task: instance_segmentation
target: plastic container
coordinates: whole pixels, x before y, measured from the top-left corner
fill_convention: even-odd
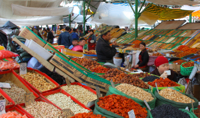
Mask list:
[[[55,46],[52,46],[60,52],[63,53],[65,46],[63,45],[59,45]]]
[[[194,67],[195,66],[184,68],[182,65],[185,63],[186,63],[188,62],[184,62],[184,63],[182,63],[180,67],[180,71],[181,75],[185,76],[189,76],[191,73]]]
[[[38,44],[32,40],[26,40],[25,45],[40,56],[46,60],[47,60],[52,56],[54,55],[52,54],[46,50],[46,49],[42,47]]]
[[[121,67],[122,59],[123,58],[114,57],[113,60],[114,64],[118,67]]]
[[[56,85],[56,87],[50,90],[46,91],[40,91],[37,89],[27,81],[19,75],[19,69],[17,69],[13,70],[13,74],[14,72],[18,78],[20,78],[28,85],[38,94],[39,94],[51,91],[59,88],[61,86],[59,84],[47,75],[46,74],[41,72],[41,71],[35,69],[29,68],[27,68],[27,72],[34,72],[39,74],[45,77],[51,82]]]

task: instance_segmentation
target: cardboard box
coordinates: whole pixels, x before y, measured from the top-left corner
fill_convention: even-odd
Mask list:
[[[52,52],[56,53],[61,56],[67,60],[70,60],[70,58],[65,55],[57,50],[57,49],[52,46],[52,45],[48,43],[43,47],[46,49],[50,51],[54,51]]]
[[[46,43],[46,41],[45,41],[31,30],[27,27],[26,27],[23,29],[22,30],[19,35],[20,36],[26,39],[32,39],[33,40],[41,46],[44,47]]]
[[[108,88],[110,85],[101,81],[91,78],[94,76],[94,78],[97,77],[96,75],[91,76],[87,76],[88,74],[92,74],[90,73],[80,69],[81,68],[77,67],[57,54],[55,54],[50,61],[50,63],[51,63],[65,73],[77,81],[81,83],[83,83],[88,84],[86,85],[95,89],[97,85],[99,87],[101,91],[106,92],[107,92]],[[98,77],[101,79],[104,79],[102,78]]]

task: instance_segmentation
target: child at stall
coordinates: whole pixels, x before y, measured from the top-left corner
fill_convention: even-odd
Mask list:
[[[73,47],[78,45],[78,39],[74,38],[72,41],[72,45],[67,49],[72,49]]]

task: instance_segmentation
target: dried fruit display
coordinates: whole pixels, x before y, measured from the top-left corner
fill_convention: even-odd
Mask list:
[[[185,68],[194,66],[194,62],[187,62],[185,63],[181,66],[185,67]]]
[[[115,68],[116,69],[112,68],[114,69],[109,69],[111,70],[107,71],[107,73],[105,73],[105,75],[100,76],[105,79],[110,81],[112,78],[113,82],[117,82],[121,80],[122,78],[123,80],[123,78],[126,74],[122,71],[119,70]]]
[[[132,85],[124,83],[122,84],[121,84],[115,87],[116,89],[128,95],[129,96],[142,100],[142,101],[145,100],[148,102],[153,100],[154,99],[150,93],[138,87],[136,87]]]
[[[200,58],[198,58],[194,61],[200,61]]]
[[[159,95],[160,95],[165,98],[176,102],[183,103],[190,103],[192,102],[190,101],[195,102],[194,100],[187,96],[182,94],[182,93],[179,92],[170,88],[165,88],[167,89],[162,89],[164,90],[159,91]]]
[[[139,78],[144,78],[152,75],[146,72],[142,73],[144,72],[141,73],[133,74],[135,76]]]
[[[93,114],[93,112],[88,112],[90,113],[79,113],[72,117],[70,118],[107,118],[105,116],[101,116],[100,114],[95,115],[97,114]]]
[[[73,59],[75,62],[90,70],[92,70],[98,67],[102,67],[99,63],[90,59],[82,58],[77,58]]]
[[[191,57],[191,59],[200,58],[200,55],[196,55],[196,56]]]
[[[153,80],[160,78],[156,76],[149,76],[142,79],[144,82],[148,82],[151,81],[149,82],[155,81]]]
[[[199,118],[200,118],[200,109],[196,109],[198,110],[194,110],[194,114]]]
[[[138,40],[136,40],[132,42],[133,46],[131,47],[135,48],[139,48],[139,46],[142,41]]]
[[[164,56],[162,54],[157,52],[158,53],[153,53],[152,57],[153,56]]]
[[[151,109],[151,113],[153,117],[154,118],[190,118],[190,116],[186,113],[173,106],[168,104],[164,104],[164,105],[159,106],[155,108],[152,110]]]
[[[174,63],[180,65],[185,62],[187,61],[184,60],[177,60],[172,63]]]
[[[0,115],[0,118],[29,118],[25,115],[23,115],[23,116],[15,111],[10,112],[12,111],[10,111],[4,114]]]
[[[157,84],[157,86],[160,87],[169,87],[176,86],[180,86],[180,85],[173,81],[167,78],[166,79],[160,78],[161,79],[157,79],[152,82],[148,82],[148,84],[154,87],[156,87],[155,84],[156,82]]]
[[[28,72],[27,74],[21,75],[21,77],[25,79],[27,81],[37,89],[42,92],[45,91],[50,90],[56,87],[56,85],[51,82],[44,76],[37,73]]]
[[[99,66],[91,70],[92,72],[101,73],[105,73],[110,69],[102,66]]]
[[[100,97],[98,103],[97,103],[99,107],[100,107],[107,110],[124,117],[125,118],[129,118],[128,113],[129,111],[134,110],[134,111],[136,118],[146,118],[147,116],[147,110],[144,108],[143,108],[137,103],[131,99],[129,99],[123,96],[119,95],[118,95],[112,94],[114,95],[109,95],[104,97]]]
[[[125,83],[133,85],[141,88],[148,89],[149,87],[146,83],[137,77],[133,76],[134,75],[127,74],[125,77],[118,82],[116,83]]]

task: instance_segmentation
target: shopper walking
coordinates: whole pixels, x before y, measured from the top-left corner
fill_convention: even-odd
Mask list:
[[[52,44],[53,44],[53,40],[54,38],[53,33],[49,30],[51,29],[47,28],[47,42],[51,43]]]
[[[73,29],[73,32],[71,34],[72,38],[75,39],[79,40],[79,37],[77,33],[76,34],[76,29]]]
[[[66,27],[65,29],[66,31],[60,34],[60,35],[58,39],[58,45],[63,45],[67,48],[69,48],[70,45],[72,45],[72,40],[73,40],[70,33],[69,34],[70,30],[70,27]]]

